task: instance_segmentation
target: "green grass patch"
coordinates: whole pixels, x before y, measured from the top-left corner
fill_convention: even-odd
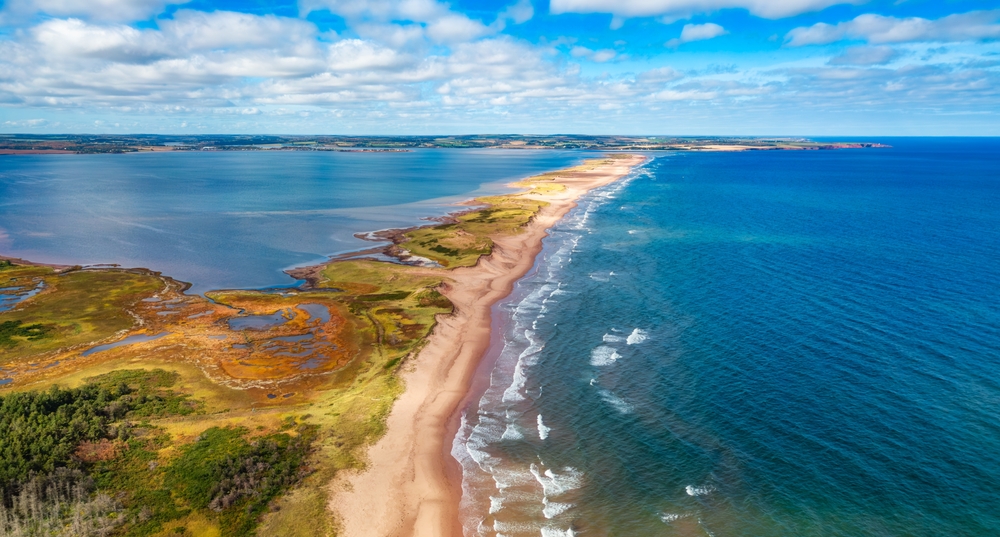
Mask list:
[[[414,255],[428,258],[446,267],[473,266],[482,256],[491,254],[493,243],[490,236],[515,234],[520,232],[547,202],[516,196],[491,196],[477,199],[488,207],[457,216],[457,223],[419,228],[405,233],[407,241],[401,245]],[[562,185],[546,185],[546,188],[554,189]]]
[[[10,347],[15,346],[18,342],[15,338],[23,338],[28,341],[35,341],[44,337],[47,333],[50,330],[41,324],[23,325],[23,321],[17,320],[6,321],[0,322],[0,347]]]
[[[16,267],[4,273],[4,277],[10,276],[15,285],[34,286],[34,280],[39,278],[45,281],[46,289],[10,311],[0,313],[0,323],[10,327],[9,322],[21,323],[17,326],[40,326],[46,337],[10,337],[0,358],[0,366],[13,360],[69,346],[97,341],[108,337],[119,331],[132,327],[135,321],[127,309],[142,299],[152,295],[163,288],[163,282],[153,275],[116,271],[77,271],[59,275],[46,267]]]

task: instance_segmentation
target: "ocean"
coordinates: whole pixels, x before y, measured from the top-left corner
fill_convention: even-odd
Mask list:
[[[494,349],[480,368],[481,386],[466,409],[451,452],[463,467],[462,515],[467,535],[549,536],[1000,536],[1000,139],[879,139],[893,148],[837,151],[659,154],[624,181],[592,193],[553,230],[533,270],[496,309]]]
[[[292,285],[297,283],[282,272],[285,268],[320,263],[330,255],[374,246],[354,237],[354,233],[427,224],[422,218],[442,215],[459,208],[453,204],[473,197],[510,191],[504,184],[535,174],[574,165],[588,155],[580,151],[456,150],[420,149],[407,152],[171,152],[116,155],[30,155],[0,156],[0,254],[41,262],[64,264],[116,263],[128,267],[146,267],[193,284],[192,292],[234,288],[257,288]]]

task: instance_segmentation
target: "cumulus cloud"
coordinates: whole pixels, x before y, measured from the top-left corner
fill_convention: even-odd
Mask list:
[[[689,17],[695,14],[712,12],[729,8],[746,9],[753,15],[773,19],[788,17],[808,12],[818,11],[837,4],[860,4],[866,0],[550,0],[550,10],[553,14],[570,13],[610,13],[619,19],[631,17],[664,16],[675,19]]]
[[[443,43],[466,42],[495,32],[480,22],[458,14],[449,14],[427,24],[427,34],[434,42]]]
[[[599,63],[603,63],[614,59],[619,55],[614,49],[606,49],[594,50],[581,46],[575,46],[570,49],[570,53],[572,57],[587,59]]]
[[[448,14],[450,10],[446,4],[432,0],[301,0],[299,3],[302,14],[325,9],[349,19],[368,19],[384,21],[399,21],[430,22]]]
[[[872,14],[861,15],[852,20],[834,24],[818,23],[812,26],[795,28],[786,35],[786,43],[790,46],[799,46],[825,44],[843,40],[859,40],[877,44],[928,41],[953,42],[1000,38],[1000,10],[991,10],[949,15],[940,19],[932,20],[917,17],[905,18],[898,18]]]
[[[184,4],[190,0],[8,0],[0,12],[0,20],[23,18],[38,13],[59,17],[75,17],[103,21],[132,21],[143,20],[162,12],[168,4]]]
[[[31,127],[52,130],[66,110],[113,114],[115,118],[170,117],[171,129],[186,121],[189,129],[203,128],[213,117],[222,128],[242,121],[259,126],[246,128],[302,132],[303,126],[331,125],[330,121],[367,121],[385,133],[386,125],[428,129],[461,124],[465,128],[503,128],[549,121],[552,129],[607,130],[607,114],[623,119],[613,125],[643,125],[656,118],[752,114],[773,118],[777,109],[830,110],[855,106],[912,107],[929,102],[954,109],[977,109],[1000,102],[1000,73],[982,57],[955,61],[956,52],[931,60],[906,56],[921,65],[898,65],[896,51],[886,45],[849,48],[823,66],[807,69],[771,71],[725,66],[682,72],[660,63],[656,68],[624,73],[633,65],[622,62],[612,75],[589,76],[579,62],[565,61],[567,57],[599,63],[620,60],[624,42],[603,50],[571,37],[535,44],[505,35],[497,28],[531,19],[534,10],[528,0],[511,3],[489,24],[453,12],[448,5],[431,0],[341,2],[323,0],[349,20],[345,36],[321,32],[306,19],[219,11],[205,12],[183,9],[149,27],[77,17],[36,19],[37,23],[0,36],[0,104],[23,109],[21,117],[51,117],[50,123]],[[723,27],[711,23],[684,25],[677,43],[713,38],[726,32]],[[7,123],[0,128],[25,129],[32,125]]]
[[[448,5],[434,0],[301,0],[299,9],[303,14],[326,9],[349,20],[353,25],[363,25],[367,23],[371,27],[382,27],[381,31],[368,34],[373,36],[380,34],[393,37],[393,43],[398,43],[400,37],[421,28],[429,39],[437,43],[454,43],[472,40],[492,34],[502,30],[507,18],[521,17],[525,16],[525,7],[511,6],[513,15],[505,11],[492,25],[488,26],[463,14],[452,11]],[[533,9],[528,3],[527,9]]]
[[[531,19],[534,15],[534,9],[530,0],[520,0],[517,2],[509,6],[502,12],[500,14],[498,18],[502,20],[509,20],[517,24],[521,24]]]
[[[867,47],[852,47],[847,49],[841,54],[830,59],[828,63],[831,65],[850,65],[861,66],[884,65],[899,57],[899,52],[892,48],[887,46]]]
[[[686,24],[683,28],[679,38],[672,39],[665,44],[669,47],[675,48],[682,44],[690,42],[710,39],[729,33],[721,26],[714,23],[707,23],[703,24]]]

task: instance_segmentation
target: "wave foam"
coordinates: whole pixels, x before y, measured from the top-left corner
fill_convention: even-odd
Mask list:
[[[717,489],[710,485],[699,487],[689,485],[685,487],[686,493],[690,496],[700,496],[709,494]]]
[[[503,440],[519,440],[524,439],[524,435],[519,429],[517,425],[513,423],[509,423],[506,428],[501,438]]]
[[[555,497],[579,488],[583,485],[583,473],[572,467],[563,467],[562,474],[558,474],[550,469],[546,469],[543,473],[540,469],[538,464],[532,463],[529,468],[530,472],[541,485],[543,489],[543,493],[545,497],[545,502],[550,497]]]
[[[601,388],[598,393],[603,400],[610,405],[621,414],[631,414],[634,410],[634,406],[609,391]]]
[[[648,333],[641,329],[635,328],[632,332],[626,339],[626,343],[629,345],[633,345],[642,343],[648,339]]]
[[[690,514],[684,513],[679,514],[675,513],[661,513],[660,518],[664,523],[668,523],[684,518],[691,516]]]
[[[590,363],[593,366],[606,366],[611,365],[617,361],[621,357],[613,347],[602,345],[592,349]]]
[[[575,537],[576,533],[570,528],[564,530],[559,528],[547,527],[540,528],[541,537]]]
[[[539,437],[541,440],[545,440],[548,438],[551,428],[544,425],[542,415],[538,413],[537,420],[537,428]]]
[[[547,519],[551,519],[563,513],[573,507],[576,504],[559,502],[551,502],[546,499],[543,499],[543,514]]]

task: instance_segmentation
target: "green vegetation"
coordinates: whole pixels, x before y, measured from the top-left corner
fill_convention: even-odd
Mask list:
[[[428,258],[445,267],[471,266],[476,264],[481,256],[489,254],[492,250],[491,235],[518,234],[547,203],[539,200],[514,196],[495,196],[480,198],[477,201],[488,206],[485,208],[471,211],[458,216],[455,223],[423,227],[405,233],[406,242],[402,244],[411,254]],[[549,188],[555,188],[555,185],[545,185]]]
[[[192,508],[209,510],[219,513],[221,535],[243,536],[251,533],[260,514],[264,512],[272,500],[302,478],[307,469],[306,462],[315,433],[315,427],[299,426],[295,437],[285,433],[274,434],[250,442],[245,437],[247,430],[232,428],[213,428],[204,432],[194,444],[183,448],[181,456],[170,465],[166,472],[166,484]]]
[[[36,475],[53,473],[57,468],[79,469],[85,465],[77,453],[82,443],[127,440],[132,433],[127,418],[156,416],[168,414],[189,414],[196,408],[186,397],[164,389],[173,383],[174,375],[161,371],[121,371],[98,377],[80,388],[64,389],[54,386],[47,391],[17,392],[0,397],[0,501],[9,502],[19,491],[20,485]]]
[[[187,522],[221,537],[250,535],[273,502],[310,472],[309,462],[318,428],[289,417],[276,432],[255,437],[244,427],[207,427],[193,443],[175,446],[172,437],[150,420],[175,419],[198,412],[202,404],[173,389],[180,375],[162,370],[121,370],[91,378],[79,387],[66,389],[55,386],[46,391],[13,392],[0,399],[0,535],[100,535],[149,536],[161,534],[169,524],[176,535],[193,535],[181,524]]]
[[[40,324],[34,324],[25,326],[22,321],[18,320],[0,322],[0,347],[11,347],[17,344],[15,337],[24,338],[28,341],[33,341],[44,338],[49,329]]]
[[[164,283],[157,277],[150,274],[121,271],[73,271],[58,275],[51,268],[16,265],[3,271],[4,285],[35,288],[38,279],[45,282],[45,290],[12,310],[0,314],[0,335],[0,343],[4,348],[0,362],[0,366],[23,357],[51,351],[65,347],[97,341],[109,337],[119,331],[132,327],[135,322],[128,309],[145,297],[149,296],[164,288]],[[13,331],[33,329],[30,335]],[[12,331],[4,336],[4,330]]]

